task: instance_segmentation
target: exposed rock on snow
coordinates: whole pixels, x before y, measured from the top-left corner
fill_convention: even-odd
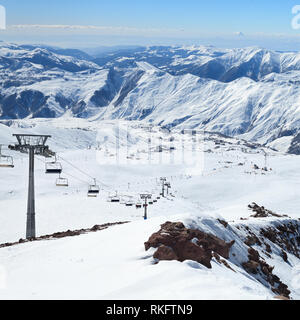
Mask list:
[[[215,252],[228,260],[230,249],[234,243],[234,241],[227,243],[213,235],[197,230],[187,229],[183,223],[177,223],[167,222],[161,226],[161,230],[157,233],[153,234],[145,245],[146,251],[152,247],[158,249],[154,255],[154,258],[160,260],[177,260],[181,262],[188,260],[194,260],[211,269],[211,260],[213,256],[213,252]]]
[[[230,224],[223,220],[203,219],[197,223],[197,228],[191,228],[195,223],[188,224],[167,222],[161,226],[161,230],[153,234],[145,244],[145,249],[156,248],[153,258],[159,261],[165,261],[176,260],[182,262],[188,260],[193,260],[203,265],[208,268],[211,268],[212,259],[234,272],[240,267],[276,295],[278,299],[291,299],[291,291],[285,281],[280,279],[282,277],[281,268],[281,264],[290,264],[289,259],[296,260],[300,258],[299,252],[300,240],[300,222],[284,215],[280,215],[255,204],[249,206],[256,214],[249,219],[241,224],[234,223]],[[276,265],[271,264],[277,261]]]
[[[64,232],[59,232],[52,234],[29,239],[21,239],[17,242],[0,244],[0,248],[10,247],[13,246],[24,243],[37,241],[50,240],[59,239],[69,237],[73,237],[93,232],[101,231],[113,226],[129,223],[127,222],[117,222],[115,223],[109,223],[102,225],[96,225],[91,228],[86,229],[74,230],[73,231],[69,230]]]
[[[289,217],[286,215],[280,215],[273,212],[264,208],[263,206],[260,206],[255,203],[252,203],[254,204],[248,206],[255,214],[250,217],[258,218],[275,217]]]
[[[274,243],[278,245],[282,250],[282,256],[286,263],[288,259],[285,251],[289,252],[299,258],[300,258],[299,250],[300,244],[300,236],[299,227],[300,223],[295,221],[291,221],[287,223],[282,223],[274,227],[262,228],[260,232],[262,236]]]
[[[266,281],[271,285],[271,289],[274,293],[287,298],[290,298],[290,292],[287,285],[282,282],[279,277],[273,274],[274,267],[272,267],[265,262],[265,261],[261,259],[259,252],[252,248],[251,247],[248,251],[249,261],[242,264],[245,270],[250,274],[259,275],[262,279]]]

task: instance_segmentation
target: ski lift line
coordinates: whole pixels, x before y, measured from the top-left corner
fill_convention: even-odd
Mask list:
[[[75,179],[89,186],[90,188],[91,184],[91,183],[87,181],[85,181],[71,174],[64,171],[64,175],[66,175]],[[110,192],[109,189],[103,189],[103,191],[108,192]]]
[[[95,179],[95,178],[85,172],[81,169],[74,165],[69,161],[65,159],[60,156],[58,158],[62,160],[71,166],[75,169],[77,170],[86,176],[92,179],[93,180],[95,180]],[[97,181],[99,181],[101,185],[107,187],[111,187],[107,185],[100,181],[101,180],[96,179]]]
[[[67,174],[64,170],[64,175],[66,175],[73,178],[74,179],[75,179],[87,185],[91,184],[90,183],[81,179],[74,176],[68,173]]]
[[[56,157],[64,161],[78,171],[82,173],[86,176],[94,180],[96,179],[74,165],[69,161],[60,156],[58,156]],[[65,170],[64,169],[64,174],[65,174],[85,184],[90,185],[90,183],[81,179],[70,174],[65,172]],[[135,183],[131,183],[131,185],[143,185],[147,184],[146,182],[142,183],[138,182],[133,182]],[[113,188],[113,186],[111,186],[107,185],[100,181],[99,181],[101,185],[107,188]],[[37,157],[37,159],[45,164],[47,162]],[[109,192],[110,189],[103,189],[108,192]],[[155,181],[157,179],[153,178],[151,180]],[[123,187],[123,185],[120,186],[121,188],[126,186],[125,185],[125,183]],[[127,187],[128,185],[128,184],[126,185]],[[96,180],[98,181],[97,178]]]
[[[68,174],[70,173],[65,172],[65,171],[64,169],[64,174],[69,176],[85,184],[89,185],[90,183],[79,178],[74,176],[75,175]],[[36,159],[44,163],[44,164],[47,163],[43,160],[37,157],[36,158]]]
[[[75,169],[82,173],[88,177],[94,180],[96,179],[93,177],[92,177],[86,173],[82,170],[75,166],[71,163],[65,159],[60,156],[57,156],[57,153],[56,156],[58,158],[59,158],[67,163]],[[76,178],[75,176],[65,173],[65,170],[64,173],[74,178],[75,179],[88,185],[90,185],[90,183],[82,180],[83,179]],[[106,185],[100,181],[100,182],[103,186],[110,187]],[[45,163],[47,162],[42,161]]]
[[[92,179],[93,179],[95,178],[91,176],[85,172],[81,169],[74,165],[69,161],[65,159],[60,156],[59,155],[59,159],[60,159],[64,161],[74,168],[75,169],[79,171],[83,174]]]
[[[66,175],[73,178],[73,179],[77,179],[76,180],[81,182],[87,185],[89,185],[91,184],[87,181],[81,179],[69,173],[65,172],[65,169],[64,171],[64,175]],[[39,160],[44,163],[46,162],[41,159],[37,158]]]

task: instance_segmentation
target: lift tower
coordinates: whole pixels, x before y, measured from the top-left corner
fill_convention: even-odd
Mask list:
[[[165,177],[161,177],[163,178],[160,178],[160,180],[162,184],[162,195],[161,193],[162,197],[165,197],[165,184],[167,180]]]
[[[165,185],[165,186],[167,189],[167,195],[169,195],[169,190],[171,187],[171,186],[170,182],[166,182]]]
[[[148,218],[147,212],[148,204],[148,200],[152,199],[152,194],[141,194],[140,196],[142,200],[145,200],[144,207],[144,220],[147,220]]]
[[[45,145],[48,138],[52,137],[48,135],[37,135],[15,134],[12,135],[17,138],[18,143],[14,146],[10,146],[10,149],[22,152],[23,153],[29,153],[29,175],[28,192],[27,215],[26,235],[26,239],[31,239],[36,237],[35,214],[35,201],[34,178],[34,155],[41,155],[47,157],[51,156],[52,152],[50,151],[48,146]]]
[[[262,150],[264,155],[265,161],[265,165],[264,170],[266,171],[269,169],[267,168],[268,162],[268,153],[264,150]]]

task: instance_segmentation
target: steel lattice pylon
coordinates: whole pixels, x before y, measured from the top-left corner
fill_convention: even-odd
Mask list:
[[[146,194],[141,194],[140,196],[142,200],[145,200],[144,207],[144,219],[147,220],[148,218],[147,212],[148,204],[148,200],[152,199],[152,194],[148,194],[148,193]]]
[[[26,235],[26,239],[31,239],[36,237],[35,212],[35,196],[34,173],[34,154],[41,155],[47,157],[51,156],[54,153],[50,151],[48,146],[45,145],[48,138],[52,137],[48,135],[39,135],[17,134],[12,135],[17,138],[18,143],[14,146],[10,146],[10,149],[24,153],[29,153],[29,174],[28,193],[27,214]]]

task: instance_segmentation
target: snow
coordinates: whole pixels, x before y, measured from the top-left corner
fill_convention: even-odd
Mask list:
[[[281,132],[287,130],[297,130],[299,126],[299,54],[291,53],[280,53],[254,47],[239,49],[222,49],[200,46],[149,47],[132,53],[130,57],[113,54],[107,64],[100,67],[92,62],[56,54],[44,48],[27,48],[12,44],[1,43],[0,50],[1,68],[0,77],[2,82],[1,93],[5,98],[0,108],[0,117],[6,119],[13,115],[17,118],[44,117],[60,117],[66,113],[78,117],[93,120],[115,119],[136,120],[180,128],[200,128],[263,143],[271,143],[279,137]],[[41,106],[36,110],[32,110],[30,102],[34,93],[40,93]],[[282,140],[281,150],[288,149],[290,141]],[[223,70],[223,75],[214,74],[211,70]]]
[[[298,157],[286,154],[294,136],[280,136],[285,131],[295,132],[299,129],[300,91],[300,54],[280,53],[254,47],[239,49],[218,49],[211,46],[155,47],[140,48],[129,57],[112,53],[103,67],[91,62],[55,53],[45,48],[19,46],[14,44],[0,43],[1,119],[9,119],[0,123],[0,140],[3,155],[13,156],[15,168],[0,168],[0,243],[16,242],[25,237],[28,170],[28,155],[11,151],[7,146],[16,143],[13,133],[52,135],[48,142],[51,150],[57,152],[57,159],[63,166],[62,178],[68,178],[69,187],[56,187],[57,175],[45,175],[45,158],[35,156],[36,218],[37,236],[70,230],[88,228],[105,223],[128,222],[102,231],[56,240],[31,242],[0,249],[0,299],[182,299],[187,300],[210,299],[274,299],[274,293],[245,271],[240,265],[248,259],[248,249],[243,240],[247,235],[244,230],[245,224],[254,232],[291,220],[287,218],[251,219],[248,204],[255,202],[275,212],[299,219],[300,193],[300,174]],[[227,262],[233,271],[213,259],[211,270],[193,261],[153,263],[154,248],[146,251],[143,243],[167,221],[182,221],[187,227],[199,229],[228,241],[236,240]],[[283,282],[287,284],[293,299],[300,299],[300,260],[288,253],[288,264],[281,258],[281,248],[270,242],[273,253],[271,258],[258,247],[254,246]],[[172,186],[170,194],[148,207],[148,220],[144,220],[144,210],[125,206],[126,202],[140,203],[140,193],[150,193],[156,199],[161,193],[160,177],[166,177]],[[97,198],[88,198],[86,192],[95,179],[101,190]],[[191,136],[191,130],[183,135],[182,129],[197,129],[197,137]],[[115,194],[120,198],[120,203],[107,202]],[[224,228],[216,219],[228,221],[230,227]],[[267,172],[254,169],[254,165],[268,168]],[[243,139],[267,145],[252,145]],[[219,132],[236,138],[225,137],[213,132]],[[9,120],[14,116],[20,120]]]
[[[199,133],[196,147],[190,135],[185,136],[185,154],[189,160],[195,155],[199,162],[182,163],[179,157],[183,138],[179,130],[168,133],[155,126],[151,128],[137,121],[92,121],[65,116],[58,119],[17,120],[9,127],[0,124],[0,143],[13,143],[12,133],[50,134],[49,145],[51,149],[58,152],[58,159],[63,165],[63,177],[69,178],[70,188],[59,188],[55,186],[56,176],[45,175],[44,159],[36,156],[36,219],[38,236],[61,231],[89,228],[96,224],[130,221],[130,223],[114,227],[95,233],[57,240],[28,243],[0,249],[0,276],[5,284],[0,285],[0,299],[192,299],[274,299],[274,294],[241,268],[238,263],[247,260],[247,249],[241,240],[237,239],[231,229],[227,230],[216,224],[217,218],[229,221],[236,233],[241,217],[247,218],[251,215],[246,206],[254,201],[276,212],[299,219],[300,194],[299,187],[300,175],[298,157],[260,147],[253,149],[246,146],[242,140],[221,137],[215,134]],[[227,241],[236,240],[233,252],[237,253],[236,261],[232,256],[229,263],[236,273],[213,261],[213,268],[209,270],[195,262],[162,262],[157,265],[153,264],[153,250],[145,251],[143,243],[167,221],[181,221],[188,225],[216,235]],[[3,153],[14,157],[15,169],[0,169],[0,243],[17,241],[24,237],[26,222],[26,211],[28,156],[11,151],[4,147]],[[148,220],[143,220],[143,210],[117,203],[107,202],[107,198],[117,192],[122,199],[138,201],[139,194],[147,191],[157,196],[162,191],[158,181],[161,176],[167,177],[172,186],[171,192],[175,197],[170,196],[149,207]],[[268,262],[275,266],[282,281],[288,284],[294,299],[300,299],[298,282],[299,260],[289,254],[290,266],[286,265],[279,257]],[[170,162],[171,153],[165,150],[162,155],[154,151],[160,141],[161,136],[163,145],[168,145],[170,137],[174,138],[174,163]],[[98,198],[87,198],[87,189],[94,176],[102,189]],[[268,167],[274,169],[265,174],[252,168],[254,163],[263,168],[265,161],[263,150],[268,152]],[[263,219],[251,219],[246,223],[255,229],[268,223]],[[153,142],[149,161],[147,142],[150,136]],[[127,159],[126,154],[133,154],[133,159]],[[129,144],[125,143],[129,133]],[[120,159],[116,163],[118,151]],[[219,140],[225,144],[218,145]],[[121,149],[116,149],[118,143]],[[242,162],[246,165],[238,166]]]
[[[181,299],[195,300],[202,299],[272,299],[272,295],[264,289],[256,282],[245,277],[241,274],[226,270],[215,263],[212,270],[208,270],[198,263],[186,262],[182,264],[178,262],[161,262],[159,266],[153,265],[150,252],[145,253],[143,245],[145,234],[150,234],[156,231],[164,220],[155,218],[148,222],[141,221],[120,227],[115,227],[97,234],[81,236],[77,238],[26,245],[26,248],[22,246],[12,250],[8,249],[1,250],[0,254],[2,263],[6,266],[7,289],[0,291],[0,298],[5,299],[21,299],[25,297],[32,299],[139,299],[170,299],[174,300]],[[26,278],[20,270],[22,264],[21,270],[26,270]]]
[[[277,150],[281,152],[288,152],[289,148],[292,142],[294,137],[292,136],[286,136],[275,140],[268,144],[268,146]]]

